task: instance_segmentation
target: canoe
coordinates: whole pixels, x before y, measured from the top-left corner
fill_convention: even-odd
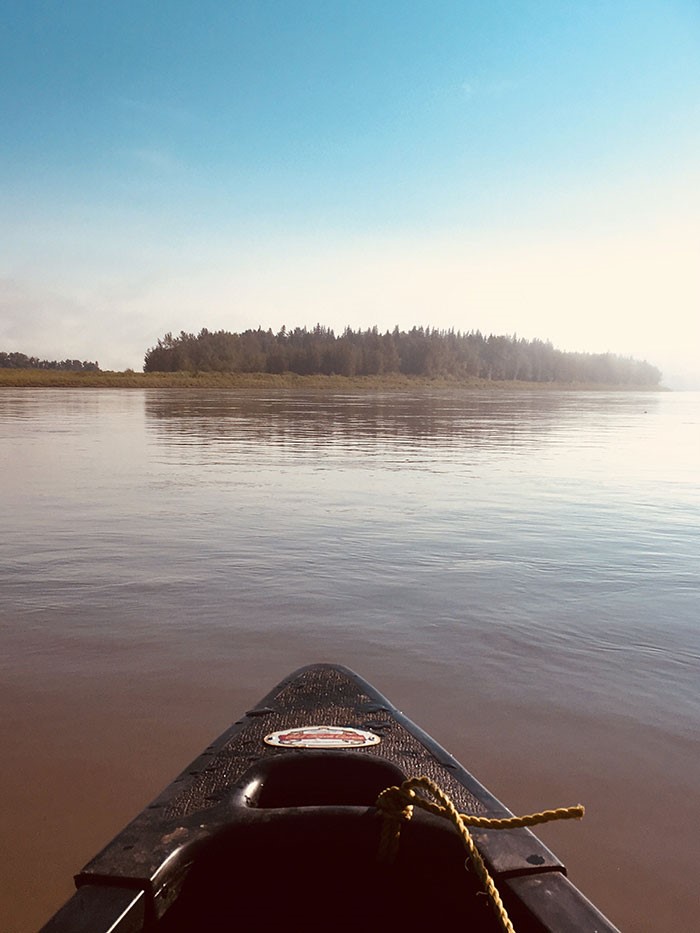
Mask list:
[[[453,811],[483,819],[509,819],[513,814],[445,750],[360,677],[344,667],[323,664],[304,667],[285,679],[212,744],[75,876],[76,893],[43,928],[43,933],[114,933],[204,931],[420,930],[429,925],[486,932],[507,929],[506,919],[516,931],[616,931],[615,926],[568,880],[564,864],[528,829],[471,825],[465,830],[477,852],[470,856],[462,817],[445,818]],[[504,910],[496,907],[475,860],[481,860]],[[405,786],[405,782],[416,775],[425,780]]]

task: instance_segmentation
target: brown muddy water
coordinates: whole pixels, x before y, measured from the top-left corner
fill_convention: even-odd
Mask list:
[[[357,670],[445,746],[516,812],[584,802],[585,821],[546,827],[539,834],[567,864],[573,881],[625,931],[691,930],[697,926],[700,805],[700,395],[687,393],[442,392],[333,394],[287,391],[0,390],[0,737],[4,756],[0,773],[1,931],[34,931],[72,892],[72,875],[211,740],[293,668],[315,661],[337,661]]]

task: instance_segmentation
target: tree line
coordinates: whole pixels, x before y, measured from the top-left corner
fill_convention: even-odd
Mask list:
[[[67,359],[60,361],[52,361],[44,360],[18,352],[0,352],[0,368],[23,369],[59,370],[68,371],[99,371],[99,366],[97,362],[84,361]]]
[[[560,351],[548,341],[510,336],[484,335],[479,331],[463,332],[422,327],[380,333],[377,327],[357,331],[347,328],[337,337],[332,329],[317,324],[313,329],[283,327],[278,333],[260,328],[239,333],[203,329],[196,335],[182,331],[177,337],[168,333],[146,352],[144,372],[191,371],[293,373],[356,376],[398,373],[431,378],[442,377],[459,379],[475,377],[488,380],[606,384],[613,385],[658,386],[662,372],[647,362],[609,353],[597,354]]]

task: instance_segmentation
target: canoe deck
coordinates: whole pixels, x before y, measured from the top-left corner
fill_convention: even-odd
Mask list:
[[[374,802],[381,791],[414,775],[424,775],[443,788],[460,811],[497,818],[512,815],[468,771],[365,681],[344,667],[312,664],[289,676],[214,742],[76,876],[77,893],[43,929],[43,933],[136,933],[143,930],[177,933],[187,930],[302,930],[412,930],[437,921],[486,932],[501,929],[473,871],[465,870],[465,851],[453,827],[437,817],[417,810],[402,830],[397,859],[389,866],[377,860],[382,821]],[[528,830],[473,830],[472,834],[518,931],[615,931],[615,927],[567,880],[564,865]],[[379,737],[379,742],[368,747],[310,749],[274,746],[264,741],[271,733],[311,726],[353,727]]]

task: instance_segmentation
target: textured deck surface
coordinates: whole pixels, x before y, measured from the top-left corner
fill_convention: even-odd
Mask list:
[[[304,671],[275,695],[267,697],[265,707],[250,711],[251,720],[243,731],[234,734],[219,747],[213,746],[210,763],[178,794],[169,800],[162,815],[168,818],[182,818],[216,805],[227,791],[254,762],[287,751],[264,745],[263,738],[271,732],[306,725],[333,725],[358,727],[378,734],[382,740],[378,746],[354,749],[352,754],[369,755],[391,761],[408,776],[425,775],[439,784],[451,797],[460,810],[475,813],[485,813],[484,805],[456,780],[448,767],[442,763],[374,697],[361,691],[355,681],[342,670],[326,668]]]
[[[231,931],[234,917],[251,930],[289,929],[324,930],[330,928],[351,931],[368,928],[368,909],[389,910],[388,930],[429,929],[436,919],[454,929],[494,930],[494,917],[475,874],[464,870],[464,851],[458,835],[444,821],[419,811],[403,829],[396,862],[388,866],[376,860],[381,828],[373,803],[381,789],[406,777],[425,775],[443,788],[462,812],[503,816],[510,812],[452,757],[367,683],[345,668],[317,664],[292,674],[218,738],[75,877],[80,890],[46,928],[53,933],[107,933],[124,919],[130,931],[142,931],[144,918],[161,918],[168,933]],[[564,877],[562,864],[529,830],[479,830],[472,834],[503,895],[519,931],[535,933],[558,930],[618,932]],[[382,738],[378,745],[333,751],[309,751],[264,744],[269,733],[308,726],[349,727],[369,731]],[[314,909],[310,915],[304,898],[312,895]],[[290,909],[300,922],[290,925]]]

